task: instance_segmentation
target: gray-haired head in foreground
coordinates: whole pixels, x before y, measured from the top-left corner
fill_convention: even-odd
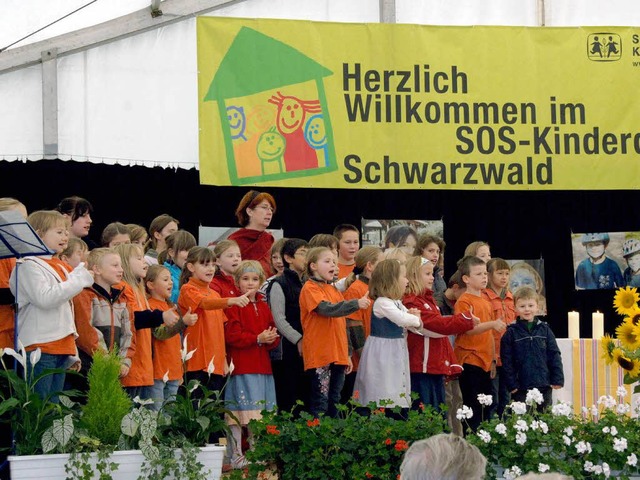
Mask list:
[[[558,473],[535,473],[531,472],[527,474],[519,477],[515,480],[574,480],[572,476],[569,476]]]
[[[427,439],[418,441],[412,444],[405,454],[401,467],[401,480],[482,480],[485,476],[486,460],[478,448],[470,444],[463,438],[453,434],[438,434]]]

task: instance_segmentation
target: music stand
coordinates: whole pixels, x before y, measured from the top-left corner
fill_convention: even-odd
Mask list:
[[[30,256],[52,255],[56,252],[50,251],[30,225],[22,216],[19,212],[12,210],[0,211],[0,259],[10,258],[14,258],[18,259]],[[14,315],[14,349],[18,351],[18,275],[19,263],[16,263],[15,272],[15,283],[16,287]]]

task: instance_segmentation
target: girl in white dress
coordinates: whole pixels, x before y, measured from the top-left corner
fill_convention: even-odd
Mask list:
[[[373,272],[369,284],[369,293],[374,302],[371,318],[371,332],[365,343],[354,387],[354,395],[360,404],[367,406],[372,401],[378,406],[392,408],[396,406],[409,409],[411,402],[409,359],[407,344],[407,328],[419,330],[423,327],[418,309],[408,309],[400,302],[408,284],[405,267],[394,259],[382,260]]]

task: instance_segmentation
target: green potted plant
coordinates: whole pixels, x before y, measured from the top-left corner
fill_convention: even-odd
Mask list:
[[[397,419],[400,414],[399,409],[378,408],[372,404],[365,408],[353,403],[341,407],[338,418],[324,417],[314,418],[305,412],[297,416],[289,412],[264,411],[262,420],[250,422],[250,428],[254,436],[254,446],[245,455],[251,463],[248,468],[249,478],[259,478],[268,469],[275,470],[281,480],[308,479],[396,479],[403,454],[411,442],[442,432],[447,428],[444,416],[430,407],[410,411],[405,419]]]

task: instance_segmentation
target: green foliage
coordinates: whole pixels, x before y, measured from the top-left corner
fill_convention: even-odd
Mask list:
[[[372,404],[366,408],[356,408],[355,403],[348,406],[341,406],[339,418],[322,417],[315,419],[306,412],[297,417],[288,412],[276,412],[264,411],[262,420],[250,422],[250,428],[254,435],[254,447],[245,454],[252,463],[249,467],[249,478],[260,478],[260,472],[274,466],[282,480],[323,479],[396,479],[402,458],[410,443],[442,432],[447,428],[444,416],[430,407],[417,411],[410,411],[405,419],[395,419],[388,415],[384,408],[377,408]],[[393,412],[398,416],[401,409],[395,408]]]
[[[0,391],[0,421],[9,424],[14,434],[15,450],[17,455],[30,455],[42,453],[41,439],[45,431],[50,428],[55,420],[63,417],[67,412],[63,405],[50,402],[49,397],[43,400],[34,390],[34,386],[45,377],[59,372],[59,369],[45,372],[35,378],[27,375],[19,375],[13,370],[8,370],[3,360],[0,372],[0,382],[4,385]],[[19,354],[9,348],[0,353],[0,357],[9,349],[24,366],[30,360],[23,348]]]
[[[468,435],[467,440],[478,447],[488,460],[486,478],[495,480],[496,476],[493,466],[499,465],[505,468],[505,479],[516,473],[552,471],[571,476],[577,480],[597,478],[604,478],[606,469],[610,471],[611,478],[629,479],[629,475],[640,475],[640,464],[633,465],[632,454],[638,455],[640,451],[640,423],[629,415],[631,406],[620,398],[618,403],[613,397],[602,397],[599,408],[593,407],[580,415],[575,415],[571,406],[564,404],[558,404],[543,413],[536,412],[534,407],[526,407],[520,404],[522,414],[517,414],[518,409],[506,410],[504,417],[482,422],[476,433]]]
[[[219,391],[210,390],[196,380],[192,380],[185,386],[181,387],[177,396],[165,403],[161,411],[166,416],[171,419],[169,423],[158,424],[159,436],[168,445],[176,444],[178,447],[186,439],[195,446],[203,446],[208,443],[211,435],[217,432],[229,433],[229,427],[224,420],[225,415],[235,419],[231,412],[225,405],[223,390]]]
[[[117,445],[120,436],[122,418],[132,409],[132,403],[119,381],[120,365],[120,360],[115,353],[107,353],[97,350],[93,358],[93,362],[88,375],[89,389],[87,402],[82,410],[81,425],[86,431],[88,436],[98,439],[103,445]]]

